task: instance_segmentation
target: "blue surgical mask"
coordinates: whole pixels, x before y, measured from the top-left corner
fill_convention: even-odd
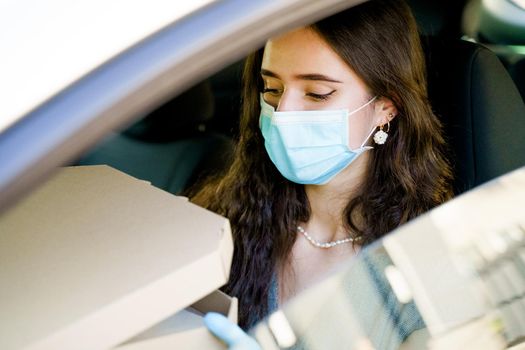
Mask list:
[[[265,142],[265,146],[270,158],[282,175],[290,181],[301,184],[325,184],[353,162],[360,155],[365,151],[372,148],[365,145],[375,128],[371,127],[370,132],[359,148],[351,150],[349,146],[349,116],[368,106],[376,97],[372,98],[367,103],[352,111],[347,109],[335,110],[295,111],[277,112],[271,105],[267,104],[261,95],[261,103],[260,126]]]

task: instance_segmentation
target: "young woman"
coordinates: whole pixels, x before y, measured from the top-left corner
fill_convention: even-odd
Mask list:
[[[424,58],[415,21],[407,5],[398,0],[371,0],[309,26],[297,29],[269,40],[263,49],[248,57],[245,64],[240,136],[234,162],[226,175],[211,182],[191,200],[229,218],[233,229],[235,248],[230,280],[224,290],[239,299],[239,323],[246,330],[276,307],[309,286],[329,270],[358,252],[361,247],[370,243],[402,224],[452,197],[450,166],[444,156],[445,146],[440,124],[428,103]]]

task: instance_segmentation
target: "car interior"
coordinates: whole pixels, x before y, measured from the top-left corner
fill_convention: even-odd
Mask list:
[[[518,53],[504,36],[498,36],[499,42],[489,41],[479,18],[484,9],[481,1],[426,1],[410,0],[410,4],[420,27],[422,41],[427,60],[429,98],[435,112],[442,121],[450,148],[450,158],[455,171],[455,193],[459,194],[525,164],[525,144],[522,140],[525,129],[525,52]],[[232,160],[238,129],[242,67],[242,60],[232,64],[178,96],[127,128],[114,133],[77,161],[77,165],[107,164],[174,194],[183,195],[191,188],[196,189],[209,175],[224,172]],[[512,2],[516,10],[525,14],[525,9]]]

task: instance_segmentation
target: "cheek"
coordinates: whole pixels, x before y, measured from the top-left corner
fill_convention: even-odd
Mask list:
[[[271,106],[277,110],[278,105],[279,101],[279,97],[273,96],[268,96],[268,94],[264,94],[262,98],[263,98],[266,103]]]
[[[369,135],[374,128],[373,120],[374,120],[372,113],[368,110],[361,112],[361,111],[349,116],[349,147],[352,149],[358,149],[365,141],[365,145],[371,145],[372,135],[367,139]]]

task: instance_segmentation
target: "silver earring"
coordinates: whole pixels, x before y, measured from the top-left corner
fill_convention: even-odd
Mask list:
[[[383,131],[384,124],[379,126],[379,130],[374,134],[373,138],[375,143],[381,145],[385,143],[388,137],[388,133],[390,128],[390,124],[388,120],[387,126],[387,130],[385,131]],[[391,117],[394,115],[390,114],[389,117]]]

